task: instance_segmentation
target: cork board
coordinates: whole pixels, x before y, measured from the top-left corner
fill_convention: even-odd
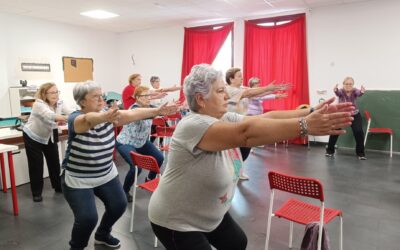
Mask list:
[[[91,58],[83,58],[67,57],[63,57],[64,82],[83,82],[89,80],[93,80],[93,59]]]

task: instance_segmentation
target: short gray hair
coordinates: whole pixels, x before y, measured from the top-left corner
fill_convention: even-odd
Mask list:
[[[260,79],[257,77],[253,77],[249,79],[248,83],[250,87],[253,87],[255,84],[260,83]]]
[[[73,95],[74,99],[78,105],[82,108],[81,104],[80,103],[85,97],[88,93],[96,89],[101,89],[101,86],[95,82],[93,81],[87,81],[85,82],[78,83],[74,86],[73,91]]]
[[[195,94],[198,93],[203,94],[204,98],[208,98],[211,91],[211,87],[218,79],[222,78],[222,72],[215,69],[210,65],[206,64],[199,64],[193,66],[190,73],[185,78],[183,86],[183,91],[187,101],[190,110],[194,111],[198,111],[199,107],[198,103],[196,101]]]

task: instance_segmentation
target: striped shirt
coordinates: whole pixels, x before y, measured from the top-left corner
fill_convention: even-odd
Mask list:
[[[113,161],[113,154],[115,142],[114,126],[110,123],[101,123],[83,133],[75,133],[73,124],[76,117],[83,113],[79,111],[74,111],[70,116],[68,120],[68,144],[64,160],[62,166],[65,171],[65,179],[67,186],[74,188],[93,188],[106,183],[118,175],[117,170]]]

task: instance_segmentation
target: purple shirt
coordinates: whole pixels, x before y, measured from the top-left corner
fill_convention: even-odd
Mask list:
[[[269,94],[264,96],[251,98],[248,100],[250,100],[247,112],[247,115],[253,116],[255,115],[259,115],[263,113],[263,101],[268,100],[275,99],[277,95],[273,94]]]
[[[353,115],[355,115],[359,113],[359,111],[358,107],[356,103],[356,99],[364,94],[359,89],[355,88],[354,87],[350,94],[351,95],[347,95],[344,89],[338,89],[338,88],[334,90],[335,94],[339,99],[339,103],[350,102],[352,103],[355,108]]]

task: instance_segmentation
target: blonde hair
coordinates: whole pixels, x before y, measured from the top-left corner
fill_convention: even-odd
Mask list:
[[[130,75],[128,79],[129,83],[133,83],[131,82],[136,79],[138,77],[142,75],[139,74],[134,74]]]
[[[149,90],[149,88],[145,86],[140,86],[136,87],[136,88],[134,92],[134,98],[136,99],[144,92]]]
[[[45,83],[40,86],[39,89],[35,95],[35,98],[40,99],[48,103],[48,101],[46,97],[46,92],[51,88],[55,86],[56,86],[56,84],[51,82],[47,82],[49,83]]]
[[[354,85],[354,79],[353,78],[348,76],[349,77],[347,77],[343,80],[343,84],[348,80],[352,80],[352,81]]]

